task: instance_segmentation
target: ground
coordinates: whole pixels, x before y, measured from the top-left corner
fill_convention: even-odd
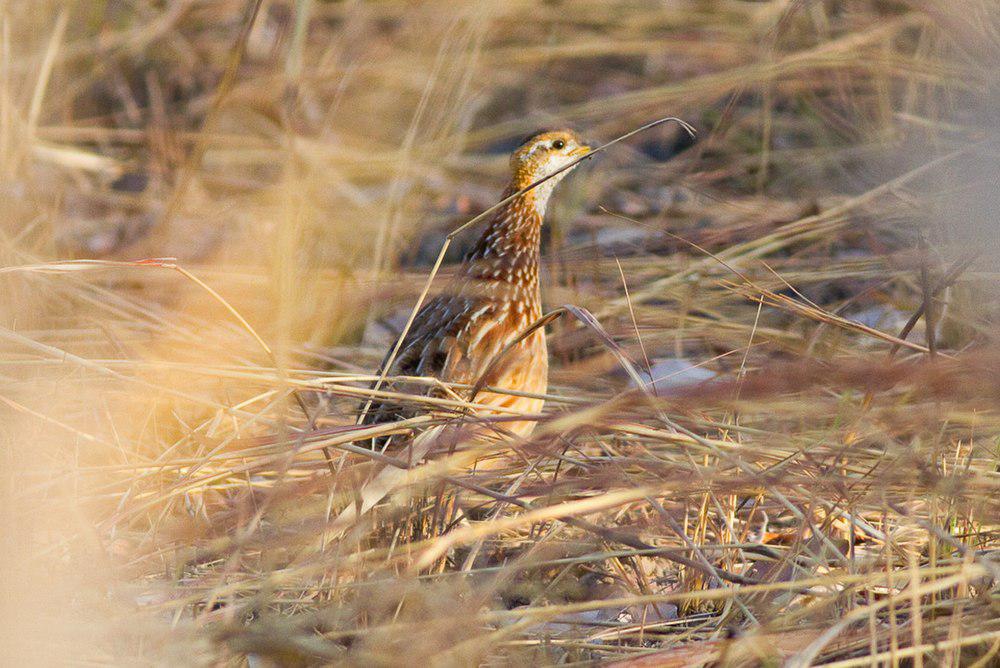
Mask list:
[[[930,1],[404,2],[48,0],[0,4],[0,182],[5,214],[0,225],[0,400],[3,404],[0,568],[5,654],[32,664],[193,665],[727,665],[993,665],[1000,651],[997,580],[1000,569],[1000,375],[997,205],[1000,13],[990,0],[955,7]],[[333,523],[380,461],[355,442],[355,412],[382,357],[417,301],[448,233],[494,203],[505,183],[508,152],[540,127],[570,126],[600,144],[665,115],[680,117],[698,130],[694,140],[669,122],[614,145],[561,184],[543,233],[543,298],[547,309],[571,306],[548,327],[552,373],[544,419],[511,459],[469,471],[466,450],[438,451],[383,503],[342,532]],[[457,236],[433,284],[439,286],[476,235]]]

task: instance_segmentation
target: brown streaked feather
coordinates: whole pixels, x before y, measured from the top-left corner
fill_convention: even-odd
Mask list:
[[[475,384],[496,356],[542,315],[538,275],[540,255],[540,232],[548,197],[557,180],[552,178],[544,190],[540,188],[516,197],[495,212],[473,249],[467,254],[457,275],[440,294],[420,308],[386,376],[429,376],[448,382]],[[540,329],[515,346],[491,371],[485,385],[506,390],[543,394],[547,388],[548,359],[544,331]],[[530,184],[551,169],[549,147],[556,138],[586,150],[574,133],[559,131],[536,133],[511,157],[515,175],[504,194],[504,199]],[[483,391],[474,399],[477,403],[513,409],[534,414],[540,412],[544,400]],[[417,408],[390,401],[374,401],[362,421],[365,425],[411,417],[419,412]],[[526,421],[504,424],[504,428],[518,435],[528,435],[535,423]],[[386,384],[388,389],[410,393],[429,391],[397,381]]]

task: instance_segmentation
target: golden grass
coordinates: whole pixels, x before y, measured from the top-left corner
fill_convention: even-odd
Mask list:
[[[990,0],[973,0],[960,9],[930,0],[835,2],[321,2],[317,0],[77,2],[0,3],[0,331],[2,652],[25,665],[474,665],[991,665],[1000,657],[1000,413],[996,107],[1000,99],[1000,13]],[[604,142],[668,114],[696,124],[699,140],[685,151],[676,128],[657,127],[613,146],[563,184],[546,232],[544,298],[551,309],[552,387],[536,433],[476,471],[467,464],[493,449],[464,437],[477,388],[453,386],[432,399],[368,389],[391,338],[425,290],[446,239],[458,248],[473,231],[448,235],[496,202],[511,141],[539,127],[567,123]],[[430,429],[441,435],[426,463],[364,449],[364,438]],[[355,428],[356,408],[372,395],[419,402],[429,413],[402,423]],[[337,524],[374,472],[388,468],[403,482],[370,512]],[[648,386],[649,376],[686,373],[655,362],[682,359],[716,374],[705,386]]]

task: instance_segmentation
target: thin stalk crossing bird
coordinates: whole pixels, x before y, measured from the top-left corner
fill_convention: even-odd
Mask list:
[[[548,356],[544,328],[538,328],[499,357],[542,314],[539,275],[541,229],[549,200],[556,185],[571,169],[567,169],[499,207],[448,286],[419,310],[394,359],[390,360],[393,345],[379,372],[391,377],[408,376],[432,377],[447,383],[480,384],[505,392],[480,391],[473,400],[483,406],[475,415],[510,415],[512,411],[535,414],[542,410],[544,399],[507,393],[545,394],[548,383]],[[502,197],[502,201],[573,162],[591,150],[572,130],[540,131],[526,138],[510,157],[512,177]],[[386,399],[376,400],[365,411],[360,423],[368,425],[411,417],[420,412],[417,407]],[[534,420],[503,422],[500,426],[515,437],[527,436],[535,426]],[[410,392],[422,391],[412,384],[388,383],[387,389]]]

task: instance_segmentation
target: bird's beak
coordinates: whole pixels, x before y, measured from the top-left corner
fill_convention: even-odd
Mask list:
[[[571,151],[570,156],[572,157],[576,157],[588,154],[592,149],[592,147],[587,145],[580,145]]]

